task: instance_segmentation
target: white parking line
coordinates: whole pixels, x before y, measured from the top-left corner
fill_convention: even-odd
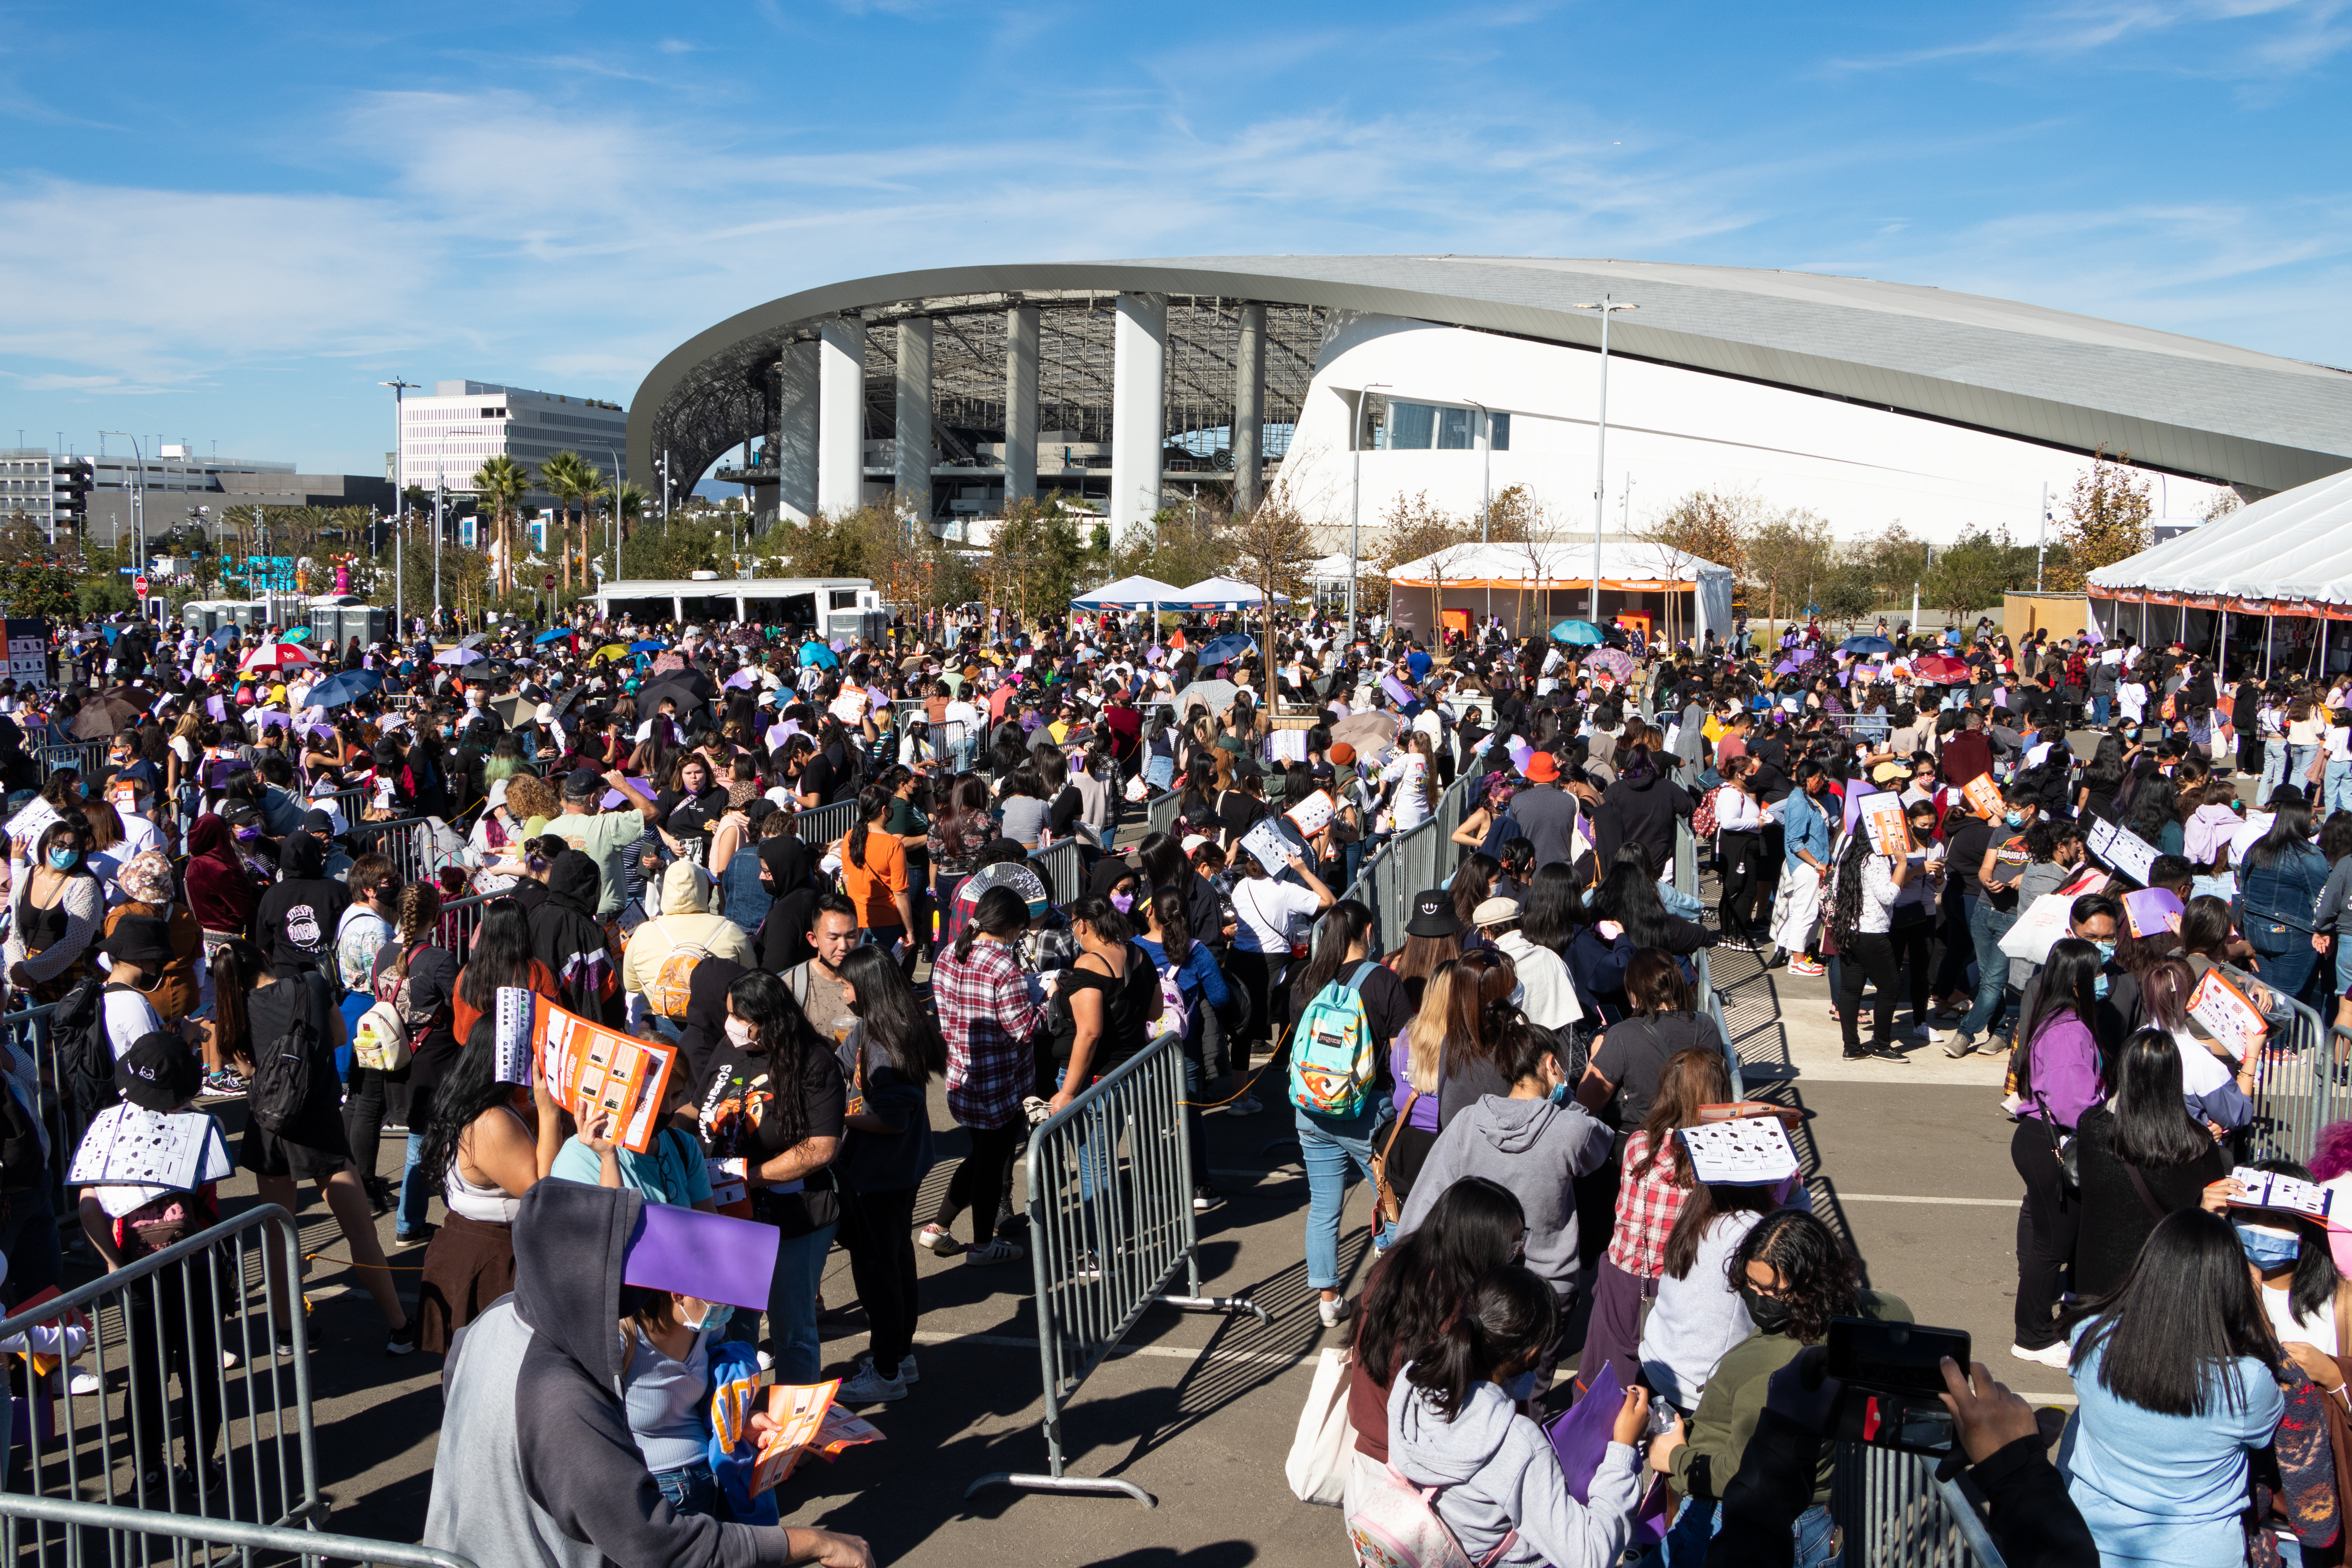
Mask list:
[[[2020,1200],[1849,1193],[1841,1190],[1833,1194],[1839,1202],[1870,1202],[1913,1205],[1936,1205],[1963,1206],[1987,1206],[2015,1210]]]
[[[1286,1365],[1301,1364],[1314,1353],[1299,1354],[1151,1345],[1120,1345],[1108,1352],[1113,1356],[1138,1355],[1192,1361],[1202,1359]],[[974,1345],[1038,1351],[1040,1342],[1033,1338],[981,1334],[964,1334],[935,1331],[918,1331],[913,1337],[918,1344]]]

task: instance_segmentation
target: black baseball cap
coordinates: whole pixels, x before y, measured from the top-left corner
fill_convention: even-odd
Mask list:
[[[193,1100],[202,1083],[202,1070],[191,1049],[175,1032],[155,1031],[141,1036],[115,1064],[114,1080],[117,1089],[133,1105],[158,1112],[174,1111]]]

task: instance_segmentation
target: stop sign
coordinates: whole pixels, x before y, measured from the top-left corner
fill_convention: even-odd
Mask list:
[[[543,579],[543,590],[551,592],[556,589],[557,584],[555,575],[551,573],[545,575]]]
[[[150,584],[150,579],[142,574],[134,577],[134,594],[142,598],[148,595]]]

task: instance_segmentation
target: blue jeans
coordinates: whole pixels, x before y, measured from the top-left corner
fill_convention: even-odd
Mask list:
[[[1373,1100],[1352,1119],[1326,1116],[1294,1106],[1294,1118],[1311,1188],[1305,1236],[1309,1289],[1339,1289],[1338,1242],[1351,1163],[1369,1181],[1373,1137],[1389,1117],[1386,1103]]]
[[[2352,763],[2330,760],[2325,770],[2322,784],[2322,798],[2326,813],[2336,810],[2352,809]]]
[[[1687,1500],[1665,1538],[1641,1559],[1641,1568],[1702,1568],[1712,1539],[1720,1529],[1721,1512],[1718,1502]],[[1809,1506],[1792,1521],[1793,1568],[1832,1568],[1842,1559],[1842,1552],[1832,1551],[1833,1523],[1825,1506]]]
[[[420,1131],[411,1131],[406,1138],[404,1163],[396,1213],[396,1230],[399,1235],[415,1236],[423,1233],[428,1221],[430,1198],[425,1179],[419,1173],[424,1139]]]
[[[2108,723],[2112,700],[2111,695],[2105,693],[2093,694],[2091,700],[2093,710],[2095,727],[2105,728]]]
[[[804,1237],[784,1238],[780,1242],[768,1301],[771,1348],[777,1382],[799,1384],[819,1382],[823,1364],[821,1338],[818,1331],[816,1301],[827,1254],[836,1227],[828,1225]]]
[[[2287,747],[2283,738],[2266,739],[2263,745],[2263,770],[2258,784],[2253,804],[2257,808],[2266,804],[2272,792],[2286,778]]]
[[[718,1492],[713,1476],[708,1463],[695,1463],[652,1474],[657,1488],[676,1514],[718,1517]]]
[[[2318,805],[2323,797],[2315,796],[2314,792],[2321,787],[2313,784],[2307,776],[2320,749],[2314,746],[2290,746],[2284,781],[2302,792],[2307,800]]]
[[[1970,932],[1979,973],[1976,1000],[1959,1028],[1960,1034],[1979,1038],[1999,1022],[2004,1010],[2009,961],[1999,945],[2017,919],[2017,911],[1995,910],[1987,899],[1976,897],[1966,900]]]

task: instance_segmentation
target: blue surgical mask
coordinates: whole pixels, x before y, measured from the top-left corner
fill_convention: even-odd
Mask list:
[[[60,846],[50,849],[47,856],[48,865],[60,872],[72,869],[79,858],[79,851],[70,847]]]
[[[698,1324],[686,1325],[697,1332],[708,1331],[714,1334],[722,1330],[730,1319],[734,1309],[730,1305],[722,1303],[709,1303],[705,1317]]]
[[[2016,811],[2009,811],[2005,815],[2004,820],[2006,825],[2013,828],[2022,826],[2024,822],[2022,813]]]
[[[2109,975],[2103,971],[2095,977],[2095,996],[2099,999],[2105,999],[2109,993],[2111,981]]]
[[[2299,1254],[2300,1241],[2298,1237],[2275,1234],[2239,1223],[2235,1228],[2242,1248],[2249,1262],[2265,1274],[2294,1263]]]
[[[2095,944],[2099,953],[2103,963],[2113,959],[2116,952],[2116,944],[2113,940],[2096,941]]]
[[[1501,1382],[1499,1385],[1513,1403],[1522,1403],[1531,1400],[1537,1393],[1537,1375],[1535,1368],[1531,1367],[1522,1373]]]
[[[1571,1086],[1565,1082],[1552,1086],[1548,1094],[1549,1101],[1557,1106],[1564,1106],[1570,1101]]]

